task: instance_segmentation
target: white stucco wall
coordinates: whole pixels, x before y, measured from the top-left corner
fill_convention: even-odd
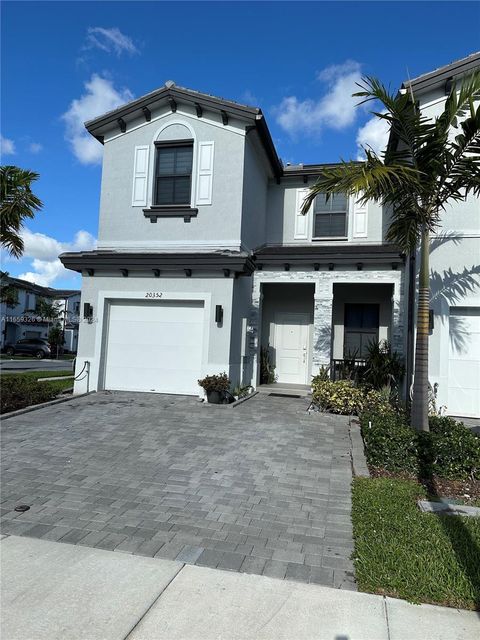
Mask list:
[[[471,195],[465,200],[449,204],[441,215],[441,223],[431,238],[430,266],[431,308],[434,312],[434,329],[429,341],[429,378],[431,385],[438,384],[437,405],[443,407],[448,413],[449,401],[448,395],[449,379],[450,321],[450,309],[457,307],[480,307],[480,199]],[[419,101],[423,114],[430,117],[438,116],[443,110],[445,99],[444,91],[437,90],[416,97]],[[459,130],[452,129],[452,136],[457,135]],[[480,361],[480,352],[476,356]],[[465,352],[469,349],[466,343]],[[452,331],[456,330],[452,324]]]

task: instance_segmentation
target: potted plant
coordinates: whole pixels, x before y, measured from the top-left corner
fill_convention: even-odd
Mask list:
[[[223,404],[227,402],[226,393],[229,390],[231,382],[225,372],[218,375],[210,375],[198,381],[198,384],[205,390],[207,397],[207,402],[215,404]]]

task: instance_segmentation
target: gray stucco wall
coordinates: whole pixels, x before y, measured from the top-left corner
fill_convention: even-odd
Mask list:
[[[314,222],[312,212],[307,215],[309,240],[299,240],[295,238],[296,198],[297,190],[313,186],[315,180],[311,179],[306,185],[303,180],[285,179],[279,185],[271,181],[268,187],[267,218],[267,243],[272,244],[303,244],[312,242],[313,228]],[[347,237],[346,241],[336,240],[313,240],[318,245],[331,244],[339,245],[348,243],[363,244],[382,242],[390,217],[388,213],[379,203],[369,202],[367,209],[367,237],[355,237],[354,230],[354,213],[353,198],[351,198],[347,220]]]
[[[268,178],[265,166],[256,149],[251,134],[246,137],[244,165],[241,240],[244,247],[251,250],[263,244],[266,237],[266,219],[268,184]]]
[[[221,276],[215,277],[200,273],[189,278],[181,275],[169,277],[152,278],[145,274],[126,278],[115,276],[83,277],[82,304],[87,302],[93,305],[94,323],[81,322],[76,372],[80,372],[87,359],[91,364],[89,390],[101,388],[102,384],[101,376],[104,335],[104,325],[106,305],[103,300],[104,297],[117,299],[123,296],[144,301],[146,293],[154,291],[163,293],[162,299],[168,299],[169,294],[175,294],[177,299],[192,299],[188,296],[205,297],[207,308],[208,350],[207,359],[203,367],[202,375],[229,371],[230,359],[232,315],[232,304],[234,279]],[[220,326],[215,323],[215,305],[222,305],[224,312],[223,322]],[[86,378],[76,384],[75,392],[80,393],[86,390]],[[125,340],[129,341],[129,336],[125,336]]]
[[[244,126],[231,120],[227,127],[206,118],[199,119],[193,114],[180,110],[175,113],[167,112],[154,114],[150,123],[139,122],[137,128],[131,127],[123,134],[118,132],[105,140],[103,165],[98,247],[121,249],[167,248],[171,246],[240,246],[243,166],[244,160]],[[189,138],[194,138],[194,157],[193,180],[196,179],[196,156],[199,141],[211,141],[215,142],[214,157],[212,205],[198,205],[198,216],[186,224],[182,218],[163,218],[153,225],[144,215],[142,206],[132,207],[132,193],[135,145],[149,145],[148,197],[151,203],[155,154],[154,141],[158,138],[160,129],[171,124],[171,131],[163,130],[163,139],[174,139],[184,131]],[[184,127],[192,129],[190,134]],[[178,123],[185,125],[179,129]]]

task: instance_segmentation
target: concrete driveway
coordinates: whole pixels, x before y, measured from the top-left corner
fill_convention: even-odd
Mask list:
[[[347,418],[307,413],[308,399],[258,395],[235,408],[206,406],[191,397],[102,392],[5,420],[2,429],[2,532],[172,560],[202,566],[354,589],[350,511],[351,460]],[[29,504],[31,509],[21,515],[13,510],[16,505]]]

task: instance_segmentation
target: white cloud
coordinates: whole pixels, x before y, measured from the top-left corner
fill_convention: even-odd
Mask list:
[[[241,94],[240,99],[242,103],[251,106],[257,106],[260,102],[256,95],[251,91],[247,89]]]
[[[72,278],[71,272],[64,268],[58,257],[61,253],[69,251],[82,251],[95,249],[96,243],[96,239],[88,232],[82,229],[76,233],[72,242],[61,242],[50,236],[39,233],[34,233],[27,229],[21,234],[24,241],[24,258],[29,258],[33,259],[31,265],[32,271],[28,271],[17,276],[19,278],[44,286],[51,286],[58,278]]]
[[[84,122],[94,118],[118,107],[134,97],[128,88],[117,90],[109,79],[93,74],[89,81],[85,83],[85,93],[79,98],[72,101],[69,108],[62,116],[66,126],[66,138],[70,144],[73,152],[77,159],[83,164],[97,164],[101,163],[103,152],[103,146],[84,129]]]
[[[43,149],[43,144],[33,142],[29,144],[28,148],[29,152],[33,154],[37,154],[41,152]]]
[[[84,49],[90,49],[97,48],[108,53],[114,53],[118,56],[125,52],[131,55],[139,53],[139,52],[132,39],[124,34],[116,27],[111,28],[91,27],[87,29],[87,37]]]
[[[292,135],[300,133],[306,134],[319,133],[326,127],[338,130],[343,129],[353,124],[356,118],[358,100],[351,96],[358,89],[357,84],[361,79],[361,64],[355,61],[349,60],[342,64],[330,66],[318,73],[317,78],[324,86],[325,91],[321,97],[314,99],[299,100],[295,95],[284,98],[279,106],[275,109],[277,122],[287,132]]]
[[[3,155],[11,155],[15,154],[16,150],[15,149],[15,144],[13,140],[0,136],[0,153]]]
[[[365,160],[364,147],[369,147],[378,154],[381,154],[385,149],[388,141],[389,131],[389,123],[385,120],[376,116],[374,116],[358,129],[356,140],[358,151],[357,160]]]

